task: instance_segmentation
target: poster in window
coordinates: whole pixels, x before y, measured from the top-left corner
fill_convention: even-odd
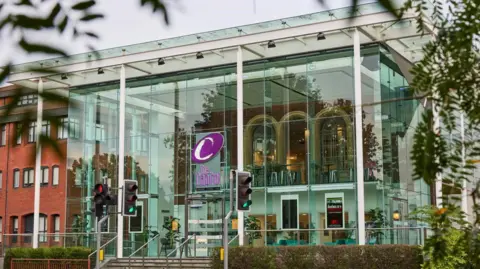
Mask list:
[[[329,197],[331,198],[326,198],[326,208],[327,216],[326,220],[327,224],[327,229],[344,228],[343,213],[343,198],[341,197]]]

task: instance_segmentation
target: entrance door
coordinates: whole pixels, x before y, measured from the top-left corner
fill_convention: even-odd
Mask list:
[[[214,248],[220,247],[222,244],[223,219],[225,214],[225,207],[223,197],[203,196],[195,196],[188,198],[186,217],[188,223],[186,232],[191,240],[189,240],[187,247],[188,251],[187,255],[191,257],[209,257]]]

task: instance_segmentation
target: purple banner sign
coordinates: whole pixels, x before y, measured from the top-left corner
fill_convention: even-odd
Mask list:
[[[203,163],[207,162],[213,158],[219,153],[223,146],[224,142],[224,136],[220,133],[212,133],[207,135],[198,141],[192,150],[192,162],[197,163]]]
[[[198,188],[202,188],[217,187],[220,185],[221,181],[221,177],[220,173],[212,172],[209,169],[209,168],[201,164],[199,169],[196,173],[196,187]]]

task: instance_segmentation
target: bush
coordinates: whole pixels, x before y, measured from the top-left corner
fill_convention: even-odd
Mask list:
[[[89,254],[93,252],[93,250],[89,248],[79,247],[62,248],[60,247],[53,247],[49,248],[40,248],[36,249],[30,248],[12,248],[7,250],[5,254],[4,261],[4,269],[10,269],[11,258],[18,258],[41,259],[87,259]]]
[[[422,252],[421,248],[417,246],[397,245],[377,245],[373,246],[309,246],[287,247],[243,247],[229,248],[229,268],[232,269],[272,269],[276,268],[283,269],[302,269],[307,268],[330,269],[348,269],[352,268],[359,269],[420,269],[422,262]],[[215,250],[212,256],[212,269],[219,269],[223,268],[223,261],[220,260],[219,254],[219,250]]]

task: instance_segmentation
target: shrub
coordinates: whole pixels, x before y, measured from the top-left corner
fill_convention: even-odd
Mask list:
[[[373,246],[308,246],[286,247],[238,247],[229,249],[229,268],[234,269],[271,269],[275,268],[284,269],[300,269],[307,268],[330,269],[348,269],[352,268],[359,269],[420,269],[422,262],[422,255],[421,248],[417,246],[397,245],[377,245]],[[223,261],[220,261],[219,252],[217,249],[212,256],[212,269],[219,269],[223,268]]]
[[[4,261],[4,269],[10,269],[11,258],[18,258],[41,259],[87,259],[88,255],[92,253],[92,249],[88,248],[80,247],[72,247],[68,248],[54,247],[49,248],[40,248],[36,249],[30,248],[12,248],[7,250],[5,254]]]

